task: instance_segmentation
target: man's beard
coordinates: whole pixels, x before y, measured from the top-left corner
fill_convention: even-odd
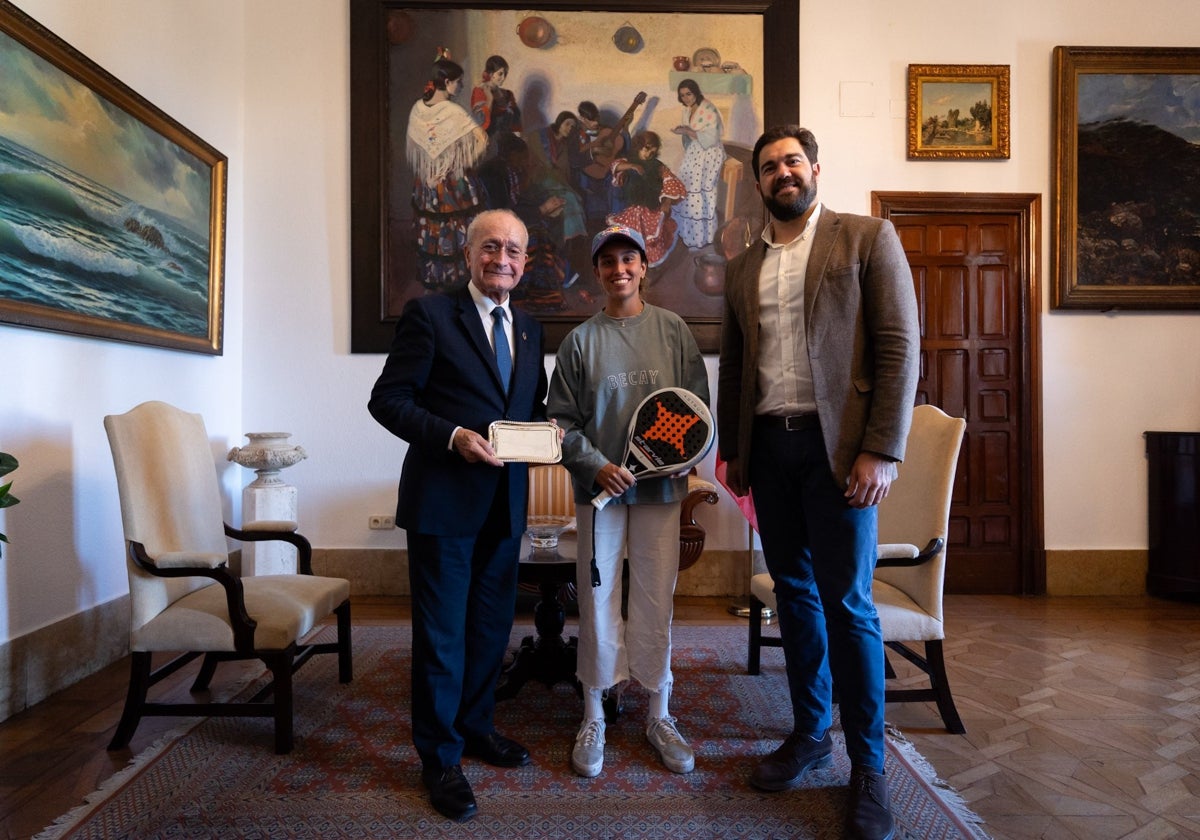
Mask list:
[[[791,221],[801,216],[812,206],[817,194],[817,185],[815,179],[806,183],[798,178],[776,186],[776,193],[780,187],[791,184],[797,187],[798,191],[795,197],[790,201],[781,201],[773,194],[764,198],[764,204],[772,217],[782,222]]]

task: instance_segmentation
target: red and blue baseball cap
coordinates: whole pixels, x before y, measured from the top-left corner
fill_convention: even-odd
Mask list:
[[[635,246],[642,257],[643,261],[646,261],[646,250],[643,236],[637,231],[629,227],[617,225],[613,225],[606,228],[598,233],[593,239],[591,249],[591,258],[594,266],[597,261],[597,255],[602,248],[610,242],[616,240],[623,240]]]

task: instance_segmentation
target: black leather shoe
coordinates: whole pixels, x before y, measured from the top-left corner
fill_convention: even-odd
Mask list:
[[[467,739],[464,748],[464,755],[475,757],[493,766],[510,768],[528,765],[531,760],[528,750],[520,744],[495,732],[481,738]]]
[[[463,773],[460,765],[453,765],[443,768],[425,768],[422,773],[423,782],[430,791],[430,802],[436,811],[446,817],[457,822],[463,822],[475,816],[477,812],[477,804],[469,784]]]
[[[799,785],[809,770],[828,766],[831,762],[831,738],[827,730],[819,741],[806,734],[793,732],[779,748],[762,760],[751,773],[750,781],[753,786],[762,790],[774,792],[790,789]]]
[[[895,836],[894,821],[890,811],[890,799],[886,777],[872,768],[853,766],[851,775],[849,805],[847,819],[847,837],[853,840],[891,840]]]

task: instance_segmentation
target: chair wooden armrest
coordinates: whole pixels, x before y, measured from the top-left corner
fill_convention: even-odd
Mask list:
[[[250,654],[254,651],[254,636],[257,622],[249,616],[245,603],[244,588],[240,578],[225,565],[212,568],[205,566],[195,566],[187,567],[175,566],[163,568],[158,567],[141,542],[129,541],[128,545],[131,558],[137,567],[154,576],[166,578],[203,577],[214,580],[224,588],[235,648],[239,653]]]
[[[918,553],[912,557],[879,557],[876,564],[876,568],[901,567],[912,567],[919,566],[931,560],[939,554],[945,545],[945,539],[938,537],[933,539]]]
[[[273,541],[283,541],[297,548],[297,573],[312,575],[312,546],[308,539],[294,530],[254,529],[238,529],[224,522],[225,535],[230,538],[248,542]]]

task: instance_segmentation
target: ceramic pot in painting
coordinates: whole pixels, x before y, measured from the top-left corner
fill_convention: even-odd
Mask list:
[[[705,253],[694,258],[696,269],[694,276],[694,282],[698,290],[708,296],[719,296],[723,294],[724,288],[724,276],[727,259],[717,254]]]

